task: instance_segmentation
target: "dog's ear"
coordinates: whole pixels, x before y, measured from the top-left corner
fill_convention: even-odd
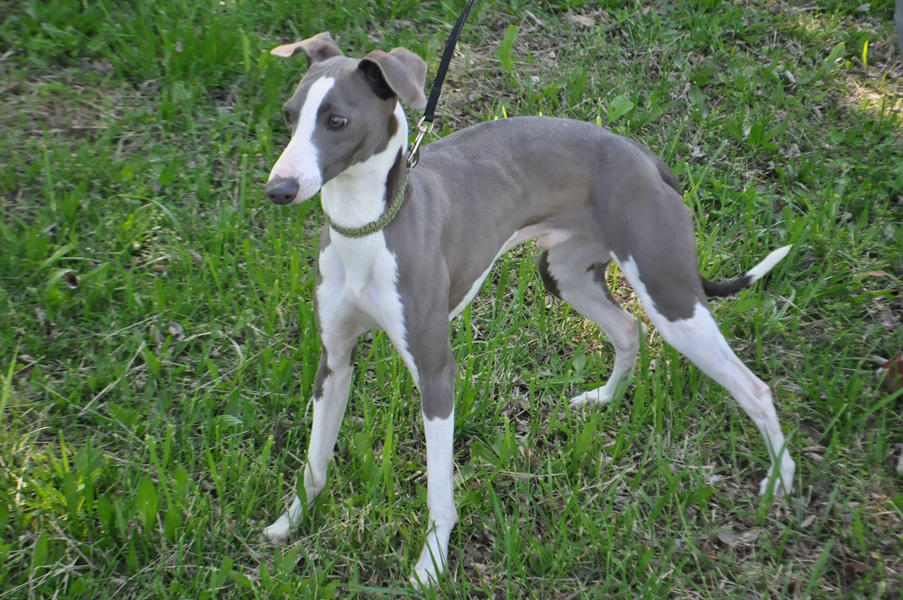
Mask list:
[[[269,52],[274,55],[285,58],[291,57],[299,52],[304,52],[308,58],[310,64],[328,59],[337,56],[343,56],[343,53],[335,43],[328,32],[322,32],[310,38],[293,43],[282,45],[274,48]]]
[[[413,109],[423,109],[426,105],[426,98],[423,91],[426,74],[426,63],[421,57],[410,51],[403,48],[397,48],[388,53],[378,50],[371,52],[360,61],[358,68],[363,72],[368,83],[377,95],[385,99],[395,95]]]

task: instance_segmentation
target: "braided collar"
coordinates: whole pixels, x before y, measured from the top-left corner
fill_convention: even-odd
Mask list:
[[[334,230],[345,237],[354,238],[361,238],[372,234],[382,230],[395,218],[403,203],[408,185],[409,179],[409,173],[406,171],[401,188],[395,196],[390,204],[380,218],[360,227],[344,227],[334,223],[327,213],[324,211],[325,222]]]

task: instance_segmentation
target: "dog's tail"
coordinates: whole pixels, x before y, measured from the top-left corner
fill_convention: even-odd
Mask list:
[[[771,269],[787,255],[792,247],[792,245],[788,245],[780,248],[772,252],[763,260],[747,272],[742,276],[734,280],[726,282],[713,282],[702,276],[703,289],[707,296],[726,296],[734,294],[765,276]]]

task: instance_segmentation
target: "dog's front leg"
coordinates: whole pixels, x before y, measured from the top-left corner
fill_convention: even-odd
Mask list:
[[[428,586],[433,584],[444,570],[447,560],[449,536],[458,519],[454,501],[453,478],[454,396],[454,381],[457,369],[449,347],[447,356],[441,361],[441,368],[431,373],[421,368],[419,385],[422,398],[422,409],[427,450],[427,499],[429,511],[429,529],[425,543],[411,579],[413,584]]]
[[[356,336],[335,336],[323,335],[323,349],[314,385],[313,410],[313,421],[307,459],[303,477],[306,500],[308,507],[325,487],[328,461],[332,455],[349,396],[352,373],[351,358]],[[288,511],[272,524],[264,529],[264,536],[272,542],[281,544],[286,541],[291,530],[300,521],[302,514],[302,500],[296,495]]]

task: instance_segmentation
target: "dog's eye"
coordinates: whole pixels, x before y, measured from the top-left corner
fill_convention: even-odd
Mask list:
[[[337,115],[331,115],[328,120],[328,126],[332,129],[339,130],[345,127],[348,123],[348,119]]]
[[[290,128],[292,125],[292,117],[291,113],[288,109],[284,109],[284,120],[286,125]]]

